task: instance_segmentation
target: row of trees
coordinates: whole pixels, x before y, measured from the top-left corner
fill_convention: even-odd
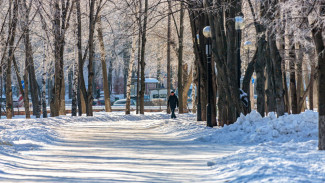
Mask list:
[[[192,27],[193,39],[197,33],[201,39],[203,26],[210,25],[212,32],[212,42],[213,68],[217,69],[213,76],[214,96],[218,95],[219,125],[232,124],[240,114],[248,112],[252,109],[243,106],[239,96],[239,91],[237,85],[239,79],[233,76],[244,69],[238,67],[236,52],[242,50],[242,44],[236,44],[236,39],[242,39],[236,35],[234,16],[244,15],[246,25],[243,31],[246,35],[243,39],[255,43],[255,53],[247,63],[242,84],[242,89],[249,94],[252,75],[256,72],[257,111],[263,116],[269,112],[275,112],[279,116],[289,113],[298,114],[306,109],[306,99],[308,95],[309,109],[314,109],[314,82],[318,81],[318,102],[320,137],[319,148],[324,150],[324,120],[323,113],[324,93],[322,81],[324,72],[322,64],[324,64],[324,42],[323,38],[324,16],[324,1],[302,0],[297,1],[285,0],[251,1],[206,0],[202,1],[188,1]],[[204,54],[206,40],[194,39],[195,51],[200,73],[204,73],[206,61]],[[202,84],[200,88],[206,93],[206,76],[201,74]],[[207,100],[204,95],[201,101]],[[215,103],[215,96],[211,102]]]

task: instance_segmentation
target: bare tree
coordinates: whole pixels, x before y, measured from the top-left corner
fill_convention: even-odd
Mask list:
[[[141,49],[141,82],[140,99],[140,114],[144,114],[144,103],[145,85],[145,56],[146,38],[147,25],[148,11],[148,0],[145,0],[144,14],[143,17],[144,17],[143,24],[142,35],[142,39],[141,44],[142,42]]]
[[[104,94],[105,106],[105,110],[106,112],[110,112],[112,111],[111,107],[110,98],[110,92],[108,84],[108,79],[106,61],[106,56],[104,43],[102,27],[101,20],[101,16],[99,15],[97,22],[98,25],[97,30],[99,42],[101,55],[101,62],[102,72],[104,87]]]
[[[171,0],[168,0],[168,15],[167,36],[167,96],[169,96],[171,91],[171,64],[170,66],[171,58],[171,25],[172,7]],[[168,105],[167,107],[167,111],[168,115],[170,113],[170,109]]]
[[[14,57],[14,48],[13,48],[15,40],[17,23],[18,9],[18,0],[10,0],[9,5],[10,12],[9,15],[9,21],[8,44],[9,48],[8,55],[8,61],[6,67],[6,115],[7,119],[11,119],[13,116],[13,100],[12,91],[11,84],[12,86],[11,78],[11,74],[12,64]]]

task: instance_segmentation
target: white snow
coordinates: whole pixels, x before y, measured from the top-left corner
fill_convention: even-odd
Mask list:
[[[0,182],[144,182],[325,182],[325,152],[317,150],[318,139],[318,113],[309,111],[296,115],[287,115],[277,118],[273,112],[263,119],[255,110],[246,116],[240,116],[236,123],[222,128],[207,128],[205,122],[196,122],[196,116],[192,114],[176,115],[180,117],[175,120],[169,119],[169,115],[162,113],[147,113],[143,115],[132,114],[126,117],[123,112],[103,113],[105,112],[95,113],[95,117],[77,117],[63,116],[45,119],[33,119],[27,120],[22,118],[9,120],[5,119],[0,119]]]

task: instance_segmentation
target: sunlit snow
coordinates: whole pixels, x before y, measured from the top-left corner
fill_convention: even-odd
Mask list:
[[[5,182],[325,182],[325,152],[317,151],[317,113],[310,111],[297,115],[286,115],[277,119],[273,113],[264,118],[254,111],[250,115],[240,117],[235,124],[219,128],[207,128],[205,122],[196,122],[195,114],[180,114],[176,120],[169,119],[169,115],[162,113],[146,113],[146,115],[137,115],[133,113],[125,117],[124,112],[102,113],[95,113],[95,117],[77,117],[63,116],[45,119],[33,119],[27,120],[22,118],[10,120],[0,119],[0,181]]]

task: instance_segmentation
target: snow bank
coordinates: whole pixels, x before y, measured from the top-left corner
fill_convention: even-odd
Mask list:
[[[285,115],[278,118],[272,113],[263,119],[260,114],[254,111],[245,116],[241,115],[234,124],[221,128],[215,129],[213,133],[199,137],[194,140],[204,142],[210,142],[222,144],[236,144],[244,146],[241,149],[226,156],[219,157],[207,163],[216,173],[216,177],[222,177],[222,180],[237,182],[325,182],[325,168],[323,164],[325,161],[325,151],[318,151],[318,112],[308,111],[295,115]]]
[[[245,116],[241,115],[234,124],[223,127],[207,128],[205,122],[196,122],[195,115],[181,115],[179,120],[166,122],[161,130],[167,133],[173,133],[188,139],[193,139],[193,143],[214,143],[216,147],[221,144],[239,146],[240,150],[230,153],[225,156],[218,156],[218,152],[216,152],[216,158],[212,160],[207,160],[207,166],[211,168],[211,171],[214,171],[220,182],[321,182],[325,182],[325,169],[324,165],[325,159],[325,151],[318,151],[318,112],[308,111],[295,115],[286,115],[276,118],[274,112],[263,118],[255,111]]]
[[[212,168],[215,172],[217,177],[223,177],[223,179],[233,182],[277,182],[281,183],[294,182],[307,182],[320,183],[325,182],[325,169],[324,165],[325,159],[325,152],[317,150],[317,141],[315,140],[304,142],[292,142],[292,141],[284,143],[268,142],[257,145],[247,147],[225,156],[214,159],[214,164]]]
[[[286,115],[276,118],[275,113],[269,113],[268,117],[262,118],[258,112],[252,111],[251,113],[245,116],[241,115],[234,124],[223,127],[216,130],[212,134],[203,136],[196,139],[200,141],[220,143],[227,143],[244,144],[259,143],[271,141],[280,142],[287,142],[291,141],[296,142],[303,142],[311,140],[316,140],[318,137],[318,113],[311,111],[307,111],[303,113],[295,115]]]

